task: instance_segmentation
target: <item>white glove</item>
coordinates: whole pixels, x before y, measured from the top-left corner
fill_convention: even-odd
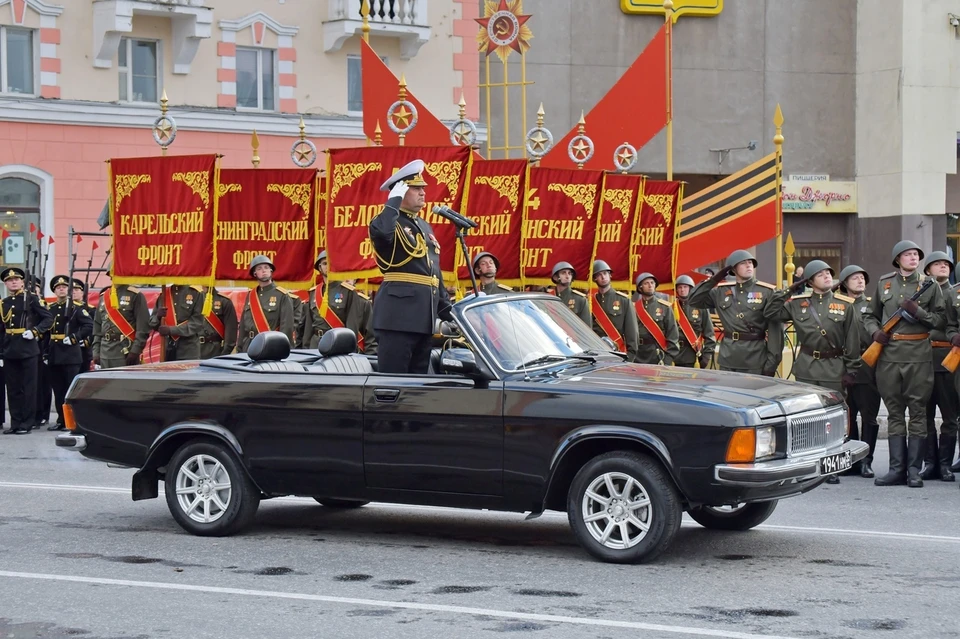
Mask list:
[[[391,189],[389,193],[388,199],[395,197],[400,197],[402,198],[409,189],[407,184],[401,180],[396,183]]]
[[[25,331],[22,335],[23,339],[30,341],[35,339],[35,336],[32,330],[27,330],[29,331]]]
[[[64,337],[62,341],[63,345],[70,346],[72,346],[74,342],[73,341],[69,336],[65,337]]]

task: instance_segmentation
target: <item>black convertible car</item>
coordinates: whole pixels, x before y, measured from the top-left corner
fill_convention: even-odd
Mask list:
[[[708,529],[747,530],[768,519],[779,499],[804,493],[867,455],[867,444],[847,440],[847,411],[841,395],[814,387],[757,376],[627,363],[556,298],[536,293],[466,299],[454,306],[456,330],[436,343],[429,375],[378,374],[375,359],[356,354],[356,337],[347,329],[333,329],[322,336],[318,351],[291,350],[281,333],[258,334],[249,352],[200,362],[171,362],[79,375],[67,395],[68,433],[58,436],[56,444],[92,458],[139,469],[132,481],[133,500],[156,498],[162,480],[170,513],[185,530],[197,535],[228,535],[250,525],[261,499],[286,495],[310,496],[329,508],[352,508],[374,501],[527,512],[534,518],[547,509],[566,511],[579,544],[595,557],[610,562],[647,562],[666,549],[676,534],[684,511]]]

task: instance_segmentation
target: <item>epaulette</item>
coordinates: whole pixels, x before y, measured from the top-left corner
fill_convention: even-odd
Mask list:
[[[617,295],[618,295],[627,299],[631,299],[630,295],[624,293],[620,291],[616,291]]]
[[[879,280],[888,279],[895,277],[898,273],[895,271],[883,275],[878,278]]]
[[[73,302],[75,306],[84,306],[85,304],[77,300],[74,300]]]
[[[310,292],[312,292],[319,288],[319,285],[316,285],[309,289]]]
[[[136,287],[132,286],[128,286],[127,288],[128,292],[130,292],[136,294],[140,292],[140,290]]]
[[[656,301],[665,306],[672,308],[672,302],[658,298],[657,299]]]
[[[343,288],[348,289],[346,290],[356,291],[356,290],[355,286],[349,283],[345,282],[341,282],[340,285]]]
[[[807,292],[802,294],[796,295],[791,296],[790,299],[803,299],[810,298],[812,294],[812,293]]]
[[[758,285],[767,288],[771,290],[776,290],[776,287],[772,284],[765,282],[757,280],[756,283]]]
[[[504,290],[512,292],[514,290],[510,287],[499,283],[496,285],[502,290]]]
[[[575,295],[586,298],[587,296],[586,294],[580,291],[575,289],[571,289],[572,293]]]
[[[855,299],[839,293],[835,293],[834,298],[844,302],[852,304],[856,302]]]
[[[360,291],[355,291],[357,296],[362,298],[368,301],[370,301],[370,297],[364,293]]]
[[[282,287],[278,286],[276,286],[276,289],[280,292],[284,294],[289,294],[289,291],[286,289]]]
[[[203,290],[202,286],[198,285],[191,285],[190,288],[198,292],[203,292]]]

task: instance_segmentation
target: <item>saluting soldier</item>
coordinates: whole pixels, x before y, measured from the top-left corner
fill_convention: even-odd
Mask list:
[[[692,368],[698,361],[701,369],[709,368],[716,348],[716,340],[713,326],[709,313],[706,309],[695,307],[689,303],[689,295],[694,285],[693,279],[687,275],[681,275],[675,282],[676,299],[673,305],[674,314],[677,320],[679,353],[674,362],[676,366]]]
[[[902,239],[892,250],[893,264],[897,270],[879,278],[877,291],[869,304],[864,323],[874,341],[885,346],[876,365],[876,377],[879,392],[888,410],[888,441],[890,458],[889,473],[874,480],[877,486],[904,485],[921,488],[923,484],[920,474],[926,439],[926,412],[934,381],[931,345],[929,339],[931,329],[945,326],[945,308],[940,286],[930,285],[917,300],[912,299],[922,288],[928,279],[917,270],[924,255],[918,244]],[[887,333],[882,326],[899,310],[904,314]],[[904,418],[909,409],[909,424]]]
[[[106,369],[139,364],[150,332],[150,317],[147,302],[142,292],[136,287],[125,285],[118,285],[113,287],[106,287],[100,291],[100,299],[94,318],[92,359],[94,364]]]
[[[679,354],[678,331],[676,319],[672,311],[672,303],[657,296],[658,280],[650,272],[643,272],[636,279],[636,294],[634,298],[634,307],[638,317],[638,348],[636,361],[640,363],[672,365]]]
[[[205,295],[212,291],[213,298],[210,312],[204,315],[198,338],[200,349],[200,359],[205,359],[233,353],[237,345],[238,321],[235,307],[231,299],[221,294],[215,287],[206,291]]]
[[[875,476],[872,466],[879,430],[878,417],[881,401],[880,395],[876,385],[875,372],[870,366],[861,365],[858,370],[853,385],[847,388],[847,401],[850,411],[850,438],[863,441],[869,445],[869,455],[860,462],[859,472],[862,477],[871,479]],[[865,270],[856,265],[849,265],[840,271],[840,291],[855,300],[861,328],[859,354],[862,355],[872,343],[871,333],[864,328],[865,315],[872,298],[864,293],[869,282],[869,276]],[[857,417],[859,413],[862,428],[857,427]]]
[[[3,431],[4,434],[27,434],[34,427],[37,407],[37,387],[38,361],[40,353],[38,339],[52,326],[52,317],[47,309],[42,306],[36,295],[24,290],[24,270],[9,266],[2,271],[2,278],[9,293],[0,303],[1,335],[6,386],[12,427]]]
[[[378,339],[378,372],[427,374],[433,337],[439,320],[451,320],[451,301],[443,284],[439,261],[440,247],[430,224],[418,215],[425,204],[425,188],[427,184],[422,177],[424,166],[423,160],[415,160],[403,167],[381,186],[381,191],[390,191],[384,209],[370,222],[369,233],[377,264],[383,275],[383,282],[373,304],[373,327]]]
[[[594,295],[592,310],[593,317],[592,328],[598,336],[607,337],[614,341],[620,351],[627,353],[629,362],[636,362],[638,348],[638,328],[637,315],[631,304],[630,296],[611,288],[612,268],[603,260],[596,260],[593,264],[593,279],[599,290]]]
[[[756,280],[755,273],[758,263],[755,257],[745,250],[741,249],[732,253],[718,273],[696,286],[690,295],[689,303],[696,307],[715,307],[723,327],[723,336],[720,344],[719,365],[721,370],[774,376],[782,359],[783,339],[782,323],[777,319],[769,319],[763,315],[775,289],[772,284]],[[724,281],[729,272],[735,276],[734,281]]]
[[[575,314],[588,326],[592,326],[592,320],[587,295],[571,287],[576,277],[576,271],[569,262],[561,261],[554,265],[551,278],[555,285],[555,293],[568,307]]]
[[[472,261],[472,267],[475,275],[478,281],[478,286],[481,291],[487,295],[510,293],[514,291],[511,287],[501,284],[496,281],[496,275],[499,270],[500,263],[497,257],[489,252],[484,251],[477,254]]]
[[[322,283],[310,289],[305,328],[300,347],[313,349],[317,348],[322,334],[332,328],[345,327],[351,329],[358,337],[358,351],[372,356],[377,353],[377,340],[372,328],[372,304],[367,296],[355,288],[354,281],[337,282],[327,280],[328,266],[326,250],[320,252],[314,265],[315,270],[322,274]]]
[[[74,278],[72,282],[72,298],[75,302],[79,302],[91,319],[95,316],[95,307],[88,304],[86,295],[87,287],[83,280]],[[90,334],[84,339],[80,343],[82,359],[80,369],[80,373],[90,371],[92,363],[92,349],[93,337],[92,328]]]
[[[75,376],[79,374],[83,359],[81,343],[86,342],[93,334],[93,319],[83,303],[75,301],[69,297],[71,281],[68,275],[56,275],[51,282],[51,287],[58,300],[48,307],[53,317],[53,321],[48,337],[47,353],[48,369],[58,417],[56,424],[48,426],[47,431],[61,430],[66,429],[63,412],[63,407],[66,393]]]
[[[164,361],[179,361],[200,359],[200,349],[199,336],[204,321],[202,313],[204,298],[202,286],[194,285],[174,285],[164,287],[155,305],[154,311],[149,320],[150,328],[157,331],[165,341],[164,348]]]
[[[272,262],[265,255],[259,255],[252,258],[249,270],[250,276],[257,281],[257,286],[248,293],[240,319],[238,352],[246,352],[253,338],[260,332],[277,331],[284,333],[293,345],[294,323],[295,319],[292,301],[286,291],[276,286],[272,279],[275,268]]]

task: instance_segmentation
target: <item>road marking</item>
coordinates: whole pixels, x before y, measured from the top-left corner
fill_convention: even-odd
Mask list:
[[[773,530],[806,534],[829,534],[841,536],[855,536],[960,544],[960,537],[868,530],[762,524],[754,530]],[[16,482],[0,482],[0,488],[54,490],[99,493],[122,494],[129,495],[131,489],[116,487]],[[372,503],[367,508],[399,510],[418,510],[430,512],[444,512],[455,513],[462,516],[471,514],[481,516],[485,511],[503,515],[517,515],[518,513],[461,509],[449,507],[381,503]],[[289,496],[269,500],[274,501],[315,503],[312,498]],[[542,514],[544,519],[567,519],[567,514],[553,511]],[[682,527],[699,528],[699,524],[685,519],[682,523]]]
[[[561,624],[630,629],[654,632],[732,639],[797,639],[791,637],[681,626],[617,620],[519,612],[515,611],[436,604],[367,599],[300,593],[146,581],[88,577],[69,575],[17,572],[0,570],[0,577],[76,583],[204,593],[319,602],[324,603],[449,613]]]

